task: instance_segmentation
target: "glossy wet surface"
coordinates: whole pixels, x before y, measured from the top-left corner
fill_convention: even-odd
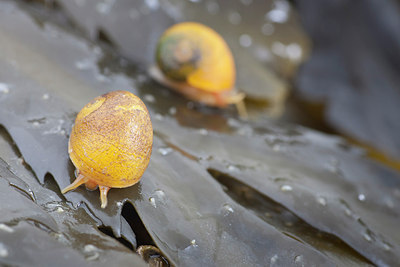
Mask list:
[[[397,230],[400,212],[400,174],[367,158],[362,150],[351,146],[339,137],[323,134],[303,127],[274,122],[263,115],[264,109],[255,109],[256,119],[245,121],[238,118],[234,109],[220,110],[204,107],[186,100],[151,80],[146,73],[147,55],[147,42],[153,44],[147,34],[140,40],[128,38],[131,43],[118,38],[113,21],[94,19],[88,27],[80,20],[94,12],[95,18],[107,10],[107,2],[95,5],[76,7],[81,1],[65,1],[64,8],[55,10],[48,21],[39,20],[49,13],[40,6],[20,6],[4,0],[0,5],[0,48],[0,121],[1,127],[0,148],[0,176],[5,178],[0,185],[3,205],[0,234],[5,236],[0,247],[0,262],[20,264],[18,260],[29,261],[31,255],[39,255],[38,264],[52,262],[58,253],[65,255],[65,264],[87,265],[98,264],[105,266],[111,263],[125,266],[127,262],[140,262],[139,257],[112,238],[102,234],[96,227],[101,226],[103,232],[119,237],[131,248],[141,245],[156,245],[170,263],[177,265],[218,266],[225,265],[294,266],[395,265],[398,261],[400,236]],[[75,178],[73,166],[68,157],[67,146],[70,131],[78,111],[93,98],[114,89],[131,91],[143,99],[151,115],[154,131],[153,152],[149,167],[138,184],[126,189],[110,189],[107,209],[101,209],[97,191],[88,191],[83,187],[63,195],[59,192]],[[113,52],[113,47],[100,42],[87,40],[88,36],[57,17],[57,12],[70,14],[89,33],[96,31],[100,22],[110,38],[121,47],[121,55],[136,61],[128,61]],[[152,9],[154,3],[165,5],[170,2],[146,1],[150,12],[159,12],[161,21],[173,22],[169,12],[202,17],[202,12],[190,13],[194,5],[205,5],[208,19],[216,9],[215,2],[191,2],[177,1],[176,7],[185,8],[183,13],[165,7]],[[109,9],[108,19],[113,18],[112,12],[130,11],[129,15],[135,17],[133,3],[123,2]],[[33,236],[49,248],[44,250],[24,239],[18,244],[12,234]],[[227,23],[247,22],[246,15],[227,15]],[[251,38],[251,46],[268,31],[264,28],[258,35],[245,31]],[[249,38],[239,36],[238,48],[249,45]],[[13,258],[17,246],[23,246],[23,257]],[[155,26],[153,35],[165,28],[163,24],[151,21]],[[227,40],[238,36],[227,31]],[[269,14],[275,19],[284,19],[274,13]],[[242,58],[247,52],[235,52]],[[246,5],[247,1],[240,1],[239,5]],[[265,68],[257,71],[266,74]],[[87,35],[94,39],[95,33]],[[288,23],[296,18],[291,16]]]

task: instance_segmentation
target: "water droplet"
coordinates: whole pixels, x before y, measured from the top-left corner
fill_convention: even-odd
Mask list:
[[[119,207],[122,207],[123,206],[123,202],[122,201],[118,201],[117,203],[116,201],[116,205]]]
[[[261,61],[267,62],[271,60],[272,58],[272,56],[270,52],[266,47],[262,46],[256,46],[255,50],[254,48],[254,53],[255,57],[259,59]]]
[[[56,212],[60,213],[65,211],[64,210],[58,202],[49,202],[45,204],[46,211],[47,210],[52,212]]]
[[[361,201],[365,201],[366,199],[365,195],[363,194],[359,194],[358,196],[358,200]]]
[[[217,2],[211,1],[209,2],[207,2],[206,7],[207,11],[211,14],[215,15],[216,13],[217,15],[220,9],[219,4]]]
[[[237,128],[238,128],[242,125],[238,122],[239,121],[233,118],[228,118],[227,123],[230,127]]]
[[[275,254],[272,258],[271,256],[270,263],[271,265],[276,263],[278,259],[278,255]]]
[[[93,174],[94,170],[94,169],[92,168],[90,169]]]
[[[164,200],[165,198],[165,192],[163,190],[159,189],[158,188],[155,192],[155,194],[159,199]]]
[[[340,199],[340,202],[344,208],[344,211],[347,216],[350,217],[354,214],[353,213],[348,204],[342,199]]]
[[[106,0],[103,2],[97,3],[96,8],[97,12],[101,14],[108,14],[111,10],[115,2],[115,0]]]
[[[280,42],[274,42],[272,45],[271,49],[273,53],[281,57],[285,57],[285,59],[287,55],[286,54],[286,46]]]
[[[103,54],[102,49],[98,46],[93,46],[91,50],[92,50],[93,54],[98,55],[96,56],[101,56]]]
[[[240,2],[244,5],[248,6],[252,4],[253,2],[253,0],[240,0]]]
[[[295,224],[293,222],[287,221],[284,223],[286,225],[284,226],[291,227]]]
[[[0,257],[4,257],[3,258],[8,256],[9,252],[8,254],[8,250],[7,247],[2,243],[0,243]]]
[[[250,47],[252,44],[252,38],[247,34],[242,34],[239,39],[239,42],[241,46],[246,47]]]
[[[42,99],[44,100],[48,100],[50,98],[49,94],[45,93],[44,95],[43,93]]]
[[[317,198],[318,203],[323,206],[326,206],[327,202],[326,198],[320,196],[320,197]]]
[[[0,230],[5,231],[9,233],[13,233],[14,231],[15,230],[3,223],[0,223]]]
[[[174,115],[175,115],[177,111],[176,107],[170,107],[169,110],[169,114]]]
[[[204,135],[208,135],[208,130],[203,128],[198,130],[199,134]]]
[[[231,24],[235,25],[239,25],[241,22],[242,18],[240,14],[238,12],[234,11],[232,12],[228,15],[228,19]]]
[[[99,250],[96,246],[89,244],[84,246],[84,251],[86,254],[90,254],[90,256],[86,257],[86,260],[90,261],[95,260],[99,257]]]
[[[339,173],[339,163],[338,159],[334,158],[332,158],[326,165],[326,169],[331,172],[334,173]]]
[[[84,60],[76,61],[75,63],[75,67],[80,70],[86,70],[94,67],[93,62],[88,59],[82,59]]]
[[[383,248],[386,252],[387,251],[391,250],[391,247],[388,243],[384,242],[383,243]]]
[[[160,121],[162,121],[164,119],[163,115],[159,114],[161,113],[157,113],[154,115],[155,119],[156,119]]]
[[[293,44],[289,44],[286,48],[286,53],[289,59],[290,59],[293,61],[298,61],[301,59],[302,55],[302,49],[300,45],[296,43],[291,43]]]
[[[230,213],[233,213],[234,211],[232,207],[228,204],[224,204],[223,207],[224,210]]]
[[[302,255],[299,255],[295,256],[294,260],[295,264],[299,264],[303,265],[303,256]]]
[[[46,209],[53,212],[59,212],[59,209],[61,209],[63,213],[64,211],[64,210],[60,204],[61,203],[55,202],[50,202],[46,203]]]
[[[63,213],[64,211],[64,209],[60,207],[59,206],[56,210],[57,213]]]
[[[150,197],[149,200],[150,204],[155,208],[156,208],[156,204],[155,199],[154,197]]]
[[[158,0],[145,0],[146,5],[150,8],[148,9],[155,10],[159,8],[159,4]]]
[[[147,95],[144,95],[143,99],[148,102],[150,103],[154,103],[156,100],[154,96],[150,94],[145,94]]]
[[[278,152],[281,151],[281,147],[282,148],[280,144],[276,143],[272,145],[273,152],[274,151]]]
[[[239,170],[239,168],[234,165],[230,165],[232,164],[228,165],[228,170],[232,172],[238,172]]]
[[[350,217],[352,216],[352,211],[350,209],[346,208],[345,209],[345,214]]]
[[[25,162],[23,158],[24,157],[19,157],[18,159],[17,157],[17,162],[21,165],[23,165]]]
[[[265,16],[265,19],[269,20],[276,23],[284,23],[288,20],[289,16],[290,7],[289,3],[285,0],[278,0],[274,2],[274,9],[270,10]]]
[[[84,248],[84,252],[91,252],[96,251],[98,250],[96,246],[89,244],[87,245],[85,245]]]
[[[70,153],[74,152],[73,151],[73,149],[71,148],[67,151]]]
[[[282,23],[286,22],[288,17],[286,12],[285,12],[281,10],[272,10],[267,13],[267,19],[273,22],[278,23]]]
[[[45,24],[44,26],[45,34],[50,37],[52,38],[56,38],[59,37],[60,34],[58,28],[57,28],[50,24]]]
[[[263,24],[261,28],[261,32],[265,35],[269,36],[269,35],[273,34],[275,29],[273,25],[269,23],[264,23],[266,24]]]
[[[363,236],[366,241],[371,242],[372,241],[372,237],[367,233],[364,233]]]
[[[0,83],[0,93],[7,94],[10,92],[10,87],[9,85],[4,83]]]
[[[194,239],[192,240],[191,240],[190,244],[191,242],[191,246],[195,247],[199,246],[196,244],[196,240]]]
[[[386,205],[388,207],[392,209],[396,206],[395,205],[393,201],[390,197],[386,197],[384,201],[384,202]]]
[[[242,127],[236,132],[240,135],[245,136],[250,136],[252,133],[253,132],[251,128],[247,127]]]
[[[46,118],[43,117],[43,118],[28,120],[29,123],[33,123],[31,124],[35,127],[37,127],[42,124],[46,124]]]
[[[292,186],[288,185],[282,185],[280,188],[280,190],[284,192],[288,192],[293,190]]]
[[[66,236],[61,233],[54,232],[49,234],[51,235],[59,241],[65,244],[70,244],[70,242]]]
[[[164,147],[166,148],[159,148],[158,151],[161,155],[165,156],[172,152],[173,151],[172,148],[168,147]]]

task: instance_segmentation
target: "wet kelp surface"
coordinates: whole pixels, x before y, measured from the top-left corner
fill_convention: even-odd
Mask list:
[[[58,190],[54,180],[46,176],[43,183],[41,185],[32,171],[25,161],[5,129],[0,127],[0,186],[1,210],[2,214],[0,222],[0,261],[2,265],[19,266],[50,266],[54,265],[61,266],[107,266],[114,265],[125,266],[132,264],[139,266],[146,266],[139,257],[131,253],[129,249],[122,245],[114,239],[101,233],[98,229],[96,221],[82,209],[75,209],[68,205]]]
[[[288,94],[289,84],[279,74],[290,77],[308,52],[308,39],[299,26],[297,15],[288,2],[284,1],[248,1],[187,1],[183,0],[163,1],[106,1],[86,0],[84,1],[57,1],[74,22],[79,25],[92,40],[100,39],[107,42],[116,48],[125,57],[139,64],[141,68],[146,68],[154,63],[154,53],[158,39],[168,26],[181,21],[196,21],[210,25],[226,40],[233,52],[237,69],[237,87],[247,94],[247,98],[257,102],[268,103],[268,108],[264,111],[272,115],[278,115],[282,113],[282,105]],[[127,33],[122,25],[128,25],[131,31]]]
[[[186,100],[154,82],[148,76],[146,70],[113,53],[110,47],[88,41],[84,34],[52,22],[37,21],[40,11],[29,9],[34,15],[12,2],[3,1],[0,10],[0,89],[1,159],[0,166],[2,207],[0,259],[2,263],[22,264],[36,260],[38,265],[56,263],[67,265],[117,265],[140,264],[142,260],[130,250],[99,230],[123,239],[124,244],[133,249],[141,245],[156,245],[170,264],[208,266],[233,265],[254,265],[303,266],[394,265],[398,263],[400,236],[398,231],[400,195],[400,174],[365,158],[363,151],[350,146],[340,138],[323,134],[298,126],[281,125],[264,119],[245,121],[238,119],[234,110],[223,111],[206,108]],[[109,203],[106,209],[101,209],[97,191],[87,191],[83,187],[63,195],[59,191],[74,179],[74,168],[68,158],[67,147],[69,134],[77,112],[94,97],[114,89],[131,91],[143,99],[151,114],[155,136],[151,161],[148,169],[138,184],[126,189],[112,189],[109,193]]]
[[[310,102],[325,104],[324,116],[329,124],[339,131],[359,141],[374,147],[399,160],[400,156],[400,144],[399,140],[400,130],[399,116],[400,112],[400,93],[399,88],[400,78],[400,38],[400,5],[398,1],[388,0],[379,2],[371,1],[358,2],[354,1],[318,1],[298,0],[296,1],[305,28],[309,33],[314,42],[314,47],[310,59],[301,69],[296,83],[302,97]]]

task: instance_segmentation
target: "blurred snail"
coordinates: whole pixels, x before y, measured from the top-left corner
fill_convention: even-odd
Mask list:
[[[150,75],[160,83],[181,93],[190,99],[212,106],[223,108],[230,104],[236,104],[240,115],[245,115],[246,112],[244,107],[243,100],[245,95],[236,91],[235,86],[236,73],[234,60],[231,52],[228,46],[224,40],[217,32],[206,26],[198,23],[190,22],[185,22],[174,25],[165,31],[158,42],[156,52],[156,60],[157,66],[150,67]]]
[[[102,209],[107,206],[107,194],[110,188],[124,188],[136,184],[140,179],[148,165],[152,149],[153,135],[152,125],[149,114],[145,105],[138,97],[128,91],[114,91],[98,97],[84,107],[78,114],[70,136],[68,148],[70,158],[79,173],[74,182],[62,190],[63,194],[83,184],[92,191],[99,186]]]

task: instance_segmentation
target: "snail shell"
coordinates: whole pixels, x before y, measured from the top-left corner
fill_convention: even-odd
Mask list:
[[[123,188],[136,184],[140,179],[148,165],[152,149],[153,133],[150,117],[145,105],[136,95],[126,91],[114,91],[98,97],[84,107],[78,114],[69,139],[69,155],[79,174],[74,182],[62,190],[62,194],[73,189],[84,183],[88,189],[94,189],[99,185],[101,202],[101,207],[105,208],[107,204],[107,193],[110,188]]]
[[[161,83],[183,94],[190,99],[204,103],[211,106],[224,107],[230,104],[240,102],[244,98],[244,94],[236,92],[234,87],[236,74],[234,60],[231,52],[228,46],[224,40],[217,32],[206,26],[198,23],[190,22],[186,22],[177,24],[166,30],[157,43],[156,58],[157,66],[151,68],[150,71],[151,76]]]

